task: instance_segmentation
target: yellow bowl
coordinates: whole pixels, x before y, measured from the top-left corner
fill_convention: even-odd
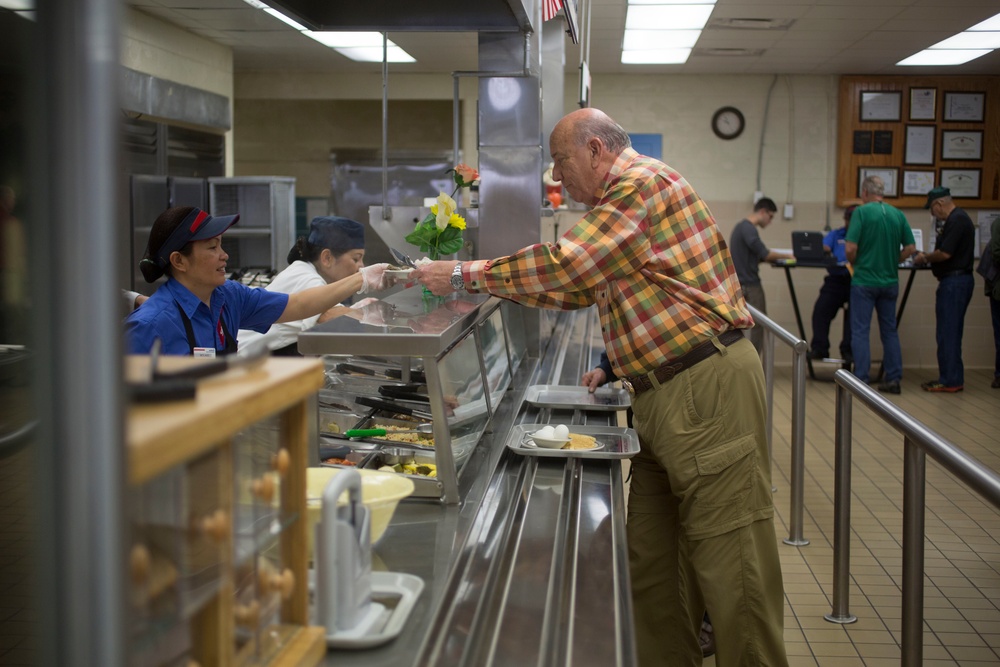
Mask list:
[[[362,483],[362,503],[370,509],[371,525],[370,535],[372,544],[376,543],[384,533],[400,500],[410,495],[415,488],[412,481],[399,474],[363,469],[359,469]],[[309,525],[308,533],[309,545],[309,556],[312,560],[313,541],[315,533],[315,524],[321,519],[322,509],[322,493],[328,481],[341,472],[343,468],[329,467],[309,467],[307,471],[307,505]],[[339,503],[346,503],[347,496],[345,492],[339,499]]]

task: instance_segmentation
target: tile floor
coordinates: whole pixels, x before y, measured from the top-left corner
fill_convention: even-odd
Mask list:
[[[808,380],[803,535],[811,544],[798,548],[779,542],[788,535],[791,420],[791,370],[777,368],[774,392],[774,477],[778,537],[784,575],[786,599],[785,635],[791,667],[887,666],[900,664],[901,574],[902,438],[856,401],[853,410],[854,434],[850,611],[859,618],[853,625],[835,625],[822,618],[831,611],[835,384]],[[1000,665],[1000,512],[964,487],[928,459],[927,476],[924,629],[924,664],[930,666]],[[890,397],[893,402],[995,471],[1000,471],[1000,390],[990,389],[991,374],[985,371],[967,371],[966,391],[958,394],[928,394],[918,387],[931,374],[908,370],[901,395]],[[29,539],[25,524],[27,455],[0,460],[0,665],[32,665],[32,655],[27,638],[33,630],[25,582]],[[819,376],[833,377],[820,367]]]

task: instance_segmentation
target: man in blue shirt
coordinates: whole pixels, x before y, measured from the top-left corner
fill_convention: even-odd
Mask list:
[[[829,356],[830,343],[829,334],[831,323],[839,309],[846,307],[849,303],[851,278],[846,263],[845,241],[851,216],[857,206],[851,205],[844,212],[844,226],[829,232],[823,239],[824,250],[835,258],[837,264],[827,267],[828,274],[825,278],[813,310],[812,319],[813,335],[810,347],[810,357],[814,359],[822,359]],[[847,363],[852,362],[850,319],[845,311],[840,349],[841,357]]]

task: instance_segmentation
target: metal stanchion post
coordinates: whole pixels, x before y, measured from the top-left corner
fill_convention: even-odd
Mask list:
[[[904,438],[904,489],[903,512],[903,564],[902,581],[901,664],[905,667],[917,667],[922,666],[924,589],[924,543],[926,454],[919,446],[908,438]]]
[[[831,613],[824,616],[827,621],[844,624],[857,622],[857,617],[849,613],[850,545],[851,461],[852,421],[852,397],[849,391],[838,382],[836,392],[835,457],[835,487],[833,585],[833,604]]]
[[[810,543],[803,536],[804,507],[804,460],[805,438],[805,384],[807,361],[807,345],[800,339],[793,348],[792,434],[791,484],[790,503],[790,529],[789,536],[783,543],[795,546],[804,546]]]

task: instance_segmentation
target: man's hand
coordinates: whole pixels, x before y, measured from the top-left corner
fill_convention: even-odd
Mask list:
[[[607,378],[604,370],[600,368],[596,368],[584,374],[581,380],[582,386],[586,386],[591,394],[600,386],[607,382]]]
[[[416,280],[429,289],[434,295],[443,296],[455,291],[451,285],[451,276],[457,261],[435,261],[422,266],[411,273],[409,279]]]

